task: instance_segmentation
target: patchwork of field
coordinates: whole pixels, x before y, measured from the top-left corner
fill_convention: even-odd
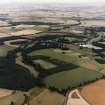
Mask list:
[[[10,25],[6,26],[0,27],[0,37],[4,37],[13,36],[17,36],[28,35],[32,35],[42,32],[48,31],[48,30],[50,26],[48,25],[34,25],[20,24],[21,25],[9,26]]]
[[[40,32],[42,31],[32,30],[23,30],[21,31],[20,31],[12,33],[12,35],[16,36],[23,35],[30,35],[35,34]]]
[[[27,25],[27,21],[25,24],[15,22],[11,24],[15,25],[14,26],[10,28],[9,26],[4,28],[8,32],[12,31],[6,35],[10,34],[15,37],[9,38],[5,39],[1,39],[2,43],[0,47],[0,87],[3,88],[7,88],[7,90],[1,90],[0,95],[1,93],[0,100],[1,105],[9,105],[7,104],[23,105],[27,104],[32,105],[63,105],[65,101],[65,96],[68,90],[70,90],[74,89],[78,87],[84,86],[93,82],[97,81],[99,79],[104,78],[105,74],[105,65],[100,63],[99,58],[103,59],[98,54],[91,49],[84,48],[80,48],[79,44],[85,39],[89,40],[90,39],[94,36],[88,36],[83,35],[83,31],[74,29],[69,31],[75,33],[76,34],[69,36],[71,37],[65,37],[65,41],[62,36],[50,39],[50,36],[49,38],[44,40],[44,35],[59,35],[55,32],[54,34],[52,30],[50,31],[53,33],[47,32],[49,33],[45,32],[51,29],[50,24],[52,27],[51,23],[43,23],[43,25],[32,25],[35,24],[40,24],[38,23],[30,23],[30,25]],[[96,101],[98,104],[94,104],[95,102],[95,95],[98,97],[98,94],[102,95],[100,91],[100,94],[98,88],[92,86],[96,83],[94,83],[90,85],[82,88],[81,93],[81,94],[86,101],[93,105],[99,105],[100,101],[104,100],[104,98],[100,99]],[[97,28],[99,24],[104,25],[104,22],[92,20],[87,20],[82,23],[82,25],[89,26],[97,26]],[[64,24],[65,26],[68,25],[79,24],[77,20],[73,20],[62,18],[59,22]],[[52,43],[59,44],[65,46],[66,49],[61,48],[57,47],[53,48],[41,47],[46,45],[46,41],[48,47],[49,43]],[[50,18],[46,18],[46,20],[53,21],[57,21]],[[38,39],[34,39],[36,35],[42,35],[41,37],[37,37]],[[20,46],[20,45],[25,45],[23,50]],[[89,96],[91,95],[89,94],[93,92],[94,95]],[[11,90],[19,90],[17,91],[9,91]],[[34,37],[30,38],[32,34]],[[27,43],[30,42],[28,46],[27,47]],[[103,96],[99,96],[103,98],[104,94],[102,94]],[[54,43],[58,41],[60,43]],[[94,91],[92,91],[93,87],[94,87]],[[60,40],[64,41],[61,43]],[[1,29],[0,31],[2,33],[3,33]],[[60,36],[61,34],[58,30]],[[62,34],[67,34],[65,33],[67,32],[63,33]],[[95,94],[94,93],[95,91],[97,93]],[[67,28],[68,32],[69,28]]]
[[[71,51],[67,51],[67,52],[62,50],[56,49],[43,49],[41,50],[37,50],[32,52],[27,55],[31,56],[34,59],[35,56],[38,62],[36,63],[39,63],[43,69],[47,70],[48,69],[44,67],[46,66],[50,71],[50,69],[53,70],[51,74],[52,74],[45,77],[43,81],[46,85],[48,87],[54,87],[60,90],[64,89],[71,88],[81,85],[87,82],[89,82],[93,80],[97,80],[95,79],[100,78],[104,75],[99,72],[99,71],[101,68],[98,63],[95,62],[95,60],[91,60],[91,58],[89,62],[87,62],[89,61],[78,57],[79,56],[82,54],[77,50],[78,52]],[[46,60],[46,59],[39,60],[41,57],[45,57],[44,58],[48,57],[47,59],[47,63]],[[59,65],[58,61],[59,62],[63,62],[64,63],[64,67],[63,68],[62,63],[60,63],[62,65]],[[56,64],[56,67],[54,67],[54,64]],[[48,63],[48,61],[50,62],[52,63]],[[50,68],[51,66],[52,68],[52,69]],[[44,60],[45,60],[46,61],[42,61]],[[56,62],[54,62],[55,60]]]
[[[87,69],[93,70],[97,70],[97,71],[102,69],[102,65],[101,65],[98,63],[92,58],[90,57],[95,54],[91,52],[93,51],[86,49],[81,50],[77,47],[79,46],[70,46],[69,45],[70,49],[71,50],[65,51],[58,49],[47,49],[30,52],[32,53],[28,54],[32,56],[37,55],[39,55],[48,56],[54,59],[59,59],[59,60],[71,63],[73,63]],[[83,57],[78,57],[81,56],[84,55]]]
[[[23,7],[16,9],[12,10],[12,8],[7,8],[8,12],[0,7],[0,14],[1,12],[0,20],[1,18],[0,25],[0,105],[66,105],[82,105],[104,105],[105,95],[105,80],[102,78],[105,78],[105,37],[104,39],[105,34],[104,29],[105,28],[104,11],[103,7],[98,9],[94,8],[95,9],[89,8],[80,7],[82,8],[76,7],[76,8],[66,5],[62,9],[62,4],[59,4],[60,8],[55,7],[55,9],[51,3],[51,10],[49,9],[50,5],[44,5],[48,8],[41,9],[43,8],[38,8],[42,5],[34,5],[31,9],[31,6]],[[97,51],[92,48],[85,48],[80,45],[86,45],[91,42],[90,46],[94,45],[98,46],[98,45],[104,49]],[[68,91],[70,91],[70,96],[71,100],[66,100],[67,96],[66,96]],[[101,31],[100,27],[103,27]],[[26,8],[30,8],[29,10]],[[68,103],[65,102],[68,101]]]
[[[29,101],[30,105],[43,105],[41,104],[50,105],[61,105],[64,103],[65,95],[68,89],[73,89],[78,87],[79,86],[83,86],[90,83],[95,81],[98,79],[103,78],[104,74],[104,65],[103,65],[96,61],[95,55],[96,53],[91,50],[86,48],[80,49],[80,47],[74,44],[64,44],[70,49],[66,50],[58,48],[54,48],[38,49],[29,50],[29,52],[24,52],[26,53],[19,52],[14,55],[10,53],[16,49],[16,46],[13,47],[12,44],[16,42],[17,43],[24,41],[24,37],[23,39],[18,39],[13,38],[13,40],[5,41],[4,43],[5,45],[0,46],[0,53],[1,57],[3,57],[0,61],[4,63],[0,65],[0,69],[3,76],[4,77],[0,77],[0,80],[1,80],[5,79],[4,83],[0,81],[0,85],[4,87],[4,84],[7,83],[9,84],[5,85],[6,89],[8,85],[11,90],[13,88],[12,83],[14,83],[14,88],[24,91],[27,91],[28,95],[29,95],[30,99]],[[22,92],[19,93],[22,98],[21,102],[18,104],[17,100],[15,105],[20,105],[22,104],[19,104],[24,102],[24,96]],[[8,59],[11,59],[14,61],[8,62]],[[14,98],[16,95],[16,101],[18,97],[15,93]],[[28,57],[28,61],[27,59],[24,60],[25,57]],[[7,78],[7,73],[10,74]],[[4,104],[2,105],[8,105],[6,104],[8,103]],[[7,65],[9,65],[8,67],[7,69]],[[12,57],[13,55],[14,59]]]

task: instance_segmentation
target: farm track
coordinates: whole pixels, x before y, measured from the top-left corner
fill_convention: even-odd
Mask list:
[[[82,97],[77,89],[76,89],[72,91],[71,91],[68,96],[67,103],[66,105],[91,105],[87,103],[86,100],[85,101],[83,97]],[[73,93],[77,94],[77,97],[72,97]]]

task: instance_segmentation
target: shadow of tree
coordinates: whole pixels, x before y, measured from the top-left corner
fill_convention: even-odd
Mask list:
[[[35,87],[36,83],[37,83],[37,79],[31,75],[31,73],[25,68],[21,66],[16,64],[15,59],[16,59],[15,52],[16,51],[10,51],[6,57],[0,57],[0,88],[4,88],[16,90],[20,90],[25,91],[34,87]]]
[[[41,55],[38,55],[33,57],[27,56],[25,56],[24,61],[26,64],[31,64],[35,69],[36,70],[39,72],[39,77],[42,78],[47,77],[45,76],[51,75],[55,73],[57,73],[63,71],[72,70],[79,67],[79,66],[74,64],[62,61],[57,59],[53,59],[49,57]],[[56,65],[56,66],[52,68],[46,69],[39,63],[34,63],[33,60],[41,60],[46,61],[52,64]]]

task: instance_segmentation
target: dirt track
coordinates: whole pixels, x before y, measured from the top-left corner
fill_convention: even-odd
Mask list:
[[[65,105],[89,105],[83,98],[80,94],[78,90],[76,89],[72,91],[71,91],[68,96],[67,104]],[[74,92],[76,95],[75,96],[77,97],[73,97]]]

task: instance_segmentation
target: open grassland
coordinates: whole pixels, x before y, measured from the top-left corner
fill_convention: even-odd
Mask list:
[[[85,98],[90,105],[104,105],[105,103],[104,104],[105,98],[105,80],[100,80],[96,82],[87,86],[83,87],[81,91],[80,90],[81,95]]]
[[[56,67],[57,66],[47,61],[45,61],[40,59],[38,60],[34,60],[35,65],[36,64],[39,64],[43,67],[41,68],[47,69],[51,69]]]
[[[34,57],[33,56],[43,55],[41,56],[46,56],[51,58],[56,59],[67,62],[71,63],[71,62],[77,65],[82,66],[88,68],[88,66],[85,65],[90,65],[91,65],[89,68],[94,70],[94,69],[98,70],[101,69],[102,64],[101,66],[96,60],[92,58],[92,59],[88,57],[91,56],[89,57],[94,56],[95,56],[95,53],[90,50],[85,48],[83,49],[79,49],[77,45],[77,47],[75,46],[69,45],[71,46],[70,49],[70,50],[65,51],[67,50],[55,49],[45,49],[33,51],[27,55]],[[84,58],[87,57],[87,59],[90,59],[88,63],[88,60],[83,59],[79,56],[83,56]]]
[[[55,50],[55,49],[41,49],[41,50],[36,50],[31,52],[31,53],[29,53],[30,56],[34,56],[34,55],[45,55],[46,56],[54,57],[59,59],[62,59],[62,60],[68,60],[66,58],[68,55],[66,55],[66,53],[64,54],[62,53],[63,52],[63,50],[60,50],[58,49],[58,50]],[[67,45],[68,48],[70,48],[70,50],[68,51],[69,57],[71,53],[70,52],[74,53],[74,56],[77,52],[79,55],[94,55],[94,53],[92,52],[92,50],[84,48],[83,49],[80,49],[80,47],[78,47],[77,45],[74,46],[74,45]],[[69,62],[71,59],[69,59]],[[61,57],[61,55],[63,56]],[[65,56],[65,59],[64,59]],[[64,51],[65,52],[65,51]],[[60,57],[59,56],[60,56]]]
[[[72,51],[80,53],[83,55],[94,55],[94,51],[93,53],[91,49],[84,48],[82,49],[79,49],[81,48],[77,45],[68,44],[67,47],[71,49]]]
[[[47,77],[44,79],[44,83],[49,87],[54,87],[60,90],[70,88],[76,87],[80,85],[86,83],[84,82],[88,82],[97,79],[95,78],[99,78],[103,75],[99,73],[94,71],[88,70],[84,68],[77,68],[79,69],[65,71],[57,73]]]
[[[63,105],[65,97],[58,93],[49,91],[50,90],[46,90],[40,94],[36,97],[34,98],[30,101],[30,105]]]
[[[87,69],[93,70],[97,70],[98,71],[102,69],[101,65],[97,63],[94,59],[87,61],[89,60],[84,60],[78,56],[84,55],[82,56],[86,56],[89,55],[87,56],[91,55],[90,56],[94,55],[91,50],[85,49],[81,50],[77,47],[75,47],[71,46],[71,49],[66,51],[58,49],[45,49],[34,51],[28,54],[31,56],[36,56],[41,55],[49,57],[53,59],[57,59],[68,63],[72,63],[80,66]]]
[[[76,62],[76,57],[70,56],[72,55],[68,55],[61,53],[64,51],[58,52],[57,52],[53,49],[44,49],[40,50],[34,51],[28,54],[30,56],[35,56],[40,55],[50,57],[54,59],[57,59],[63,61],[72,63],[71,62],[73,63],[74,61],[76,64],[77,60]]]
[[[31,99],[37,96],[42,93],[45,89],[46,88],[37,87],[30,89],[28,92],[28,93]]]

